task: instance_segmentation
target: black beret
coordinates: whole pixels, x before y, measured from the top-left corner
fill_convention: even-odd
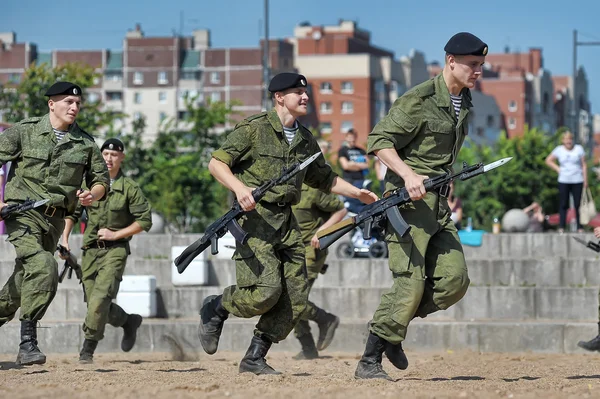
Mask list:
[[[306,78],[302,75],[295,73],[284,72],[286,73],[280,73],[273,77],[269,85],[268,90],[272,93],[292,88],[301,87],[307,87],[307,82]]]
[[[486,56],[488,52],[488,45],[471,33],[465,32],[460,32],[451,37],[444,49],[448,53],[454,55],[467,55]]]
[[[110,138],[105,141],[101,147],[101,152],[105,150],[106,149],[122,152],[124,151],[124,144],[119,139],[115,138]]]
[[[77,85],[70,82],[56,82],[46,91],[45,96],[66,95],[76,95],[81,96],[82,92],[81,87]]]

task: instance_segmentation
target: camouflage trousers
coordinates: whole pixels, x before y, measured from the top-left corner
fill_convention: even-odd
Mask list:
[[[404,340],[409,323],[415,317],[424,317],[433,312],[446,309],[458,301],[465,295],[470,281],[462,248],[456,228],[450,218],[450,211],[446,199],[438,198],[437,194],[428,193],[424,199],[400,206],[400,210],[403,217],[412,228],[410,234],[403,238],[393,232],[388,223],[386,240],[389,252],[389,267],[392,273],[393,283],[392,288],[382,296],[380,304],[373,317],[370,329],[374,334],[393,344],[398,344]]]
[[[14,216],[5,221],[9,242],[14,246],[16,253],[16,260],[13,273],[0,291],[0,325],[10,321],[15,315],[18,309],[21,307],[20,320],[41,320],[56,294],[58,283],[58,264],[54,256],[59,238],[64,228],[64,220],[57,218],[48,219],[36,210],[32,210]]]
[[[104,337],[105,327],[107,323],[115,327],[122,327],[127,320],[128,314],[119,306],[113,302],[118,293],[120,284],[124,272],[129,251],[128,244],[105,249],[89,248],[84,250],[82,264],[83,284],[87,299],[87,314],[82,328],[86,339],[98,341]]]
[[[309,295],[313,285],[321,270],[325,263],[328,252],[327,250],[319,250],[308,245],[306,248],[306,255],[305,255],[308,280],[308,287]],[[306,310],[301,316],[300,319],[294,328],[294,334],[297,338],[311,333],[311,329],[309,325],[308,321],[316,318],[318,307],[308,299]]]
[[[237,317],[250,318],[259,315],[261,316],[256,326],[255,335],[262,335],[275,344],[286,338],[306,308],[308,293],[305,259],[305,250],[299,228],[295,219],[288,210],[286,219],[279,229],[275,229],[255,212],[250,212],[245,215],[242,225],[250,235],[246,245],[237,244],[233,258],[236,263],[236,284],[225,289],[223,295],[222,304],[226,310]]]

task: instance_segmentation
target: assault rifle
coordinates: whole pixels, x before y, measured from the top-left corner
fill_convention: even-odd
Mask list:
[[[573,237],[573,239],[596,252],[600,252],[600,243],[595,243],[591,241],[589,241],[587,242],[577,237]]]
[[[373,225],[383,227],[383,221],[387,218],[393,230],[403,238],[410,232],[410,227],[402,217],[397,206],[410,202],[410,196],[406,188],[403,187],[392,192],[386,197],[367,205],[355,216],[344,220],[318,233],[320,248],[325,250],[334,242],[363,223],[363,237],[366,241],[371,238]],[[433,191],[438,190],[448,185],[455,180],[466,180],[479,175],[504,164],[513,158],[508,157],[486,165],[480,163],[470,166],[464,163],[462,171],[452,174],[448,173],[435,177],[427,179],[423,182],[426,191]]]
[[[7,205],[2,208],[0,212],[0,217],[3,221],[12,215],[12,214],[17,213],[24,212],[38,207],[49,202],[49,199],[45,199],[36,201],[31,199],[29,199],[21,203]]]
[[[222,237],[229,231],[230,231],[238,243],[245,244],[248,239],[248,235],[242,228],[236,220],[245,212],[235,199],[232,208],[224,215],[209,226],[203,236],[185,249],[174,261],[180,275],[186,269],[193,259],[211,245],[211,255],[216,255],[218,252],[218,239]],[[297,163],[284,170],[280,177],[270,180],[251,192],[256,203],[272,188],[287,181],[304,169],[318,157],[322,152],[318,152],[301,163]]]
[[[81,266],[77,263],[77,259],[67,248],[60,244],[58,244],[57,249],[59,251],[60,255],[66,257],[64,265],[62,269],[59,274],[59,283],[63,282],[65,276],[66,274],[68,279],[71,279],[74,270],[77,278],[82,282],[82,271]]]
[[[64,265],[62,269],[59,273],[59,278],[58,280],[61,284],[64,280],[65,276],[71,280],[73,271],[75,272],[77,279],[79,279],[80,284],[82,284],[82,267],[78,264],[77,259],[67,248],[60,244],[58,244],[57,249],[59,251],[60,255],[66,257]],[[85,288],[83,288],[84,297],[84,301],[87,302]]]

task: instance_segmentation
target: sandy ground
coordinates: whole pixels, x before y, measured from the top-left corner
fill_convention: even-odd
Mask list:
[[[268,362],[276,369],[284,373],[280,376],[254,376],[250,374],[238,374],[238,363],[243,353],[219,352],[212,356],[189,353],[186,361],[174,360],[174,353],[162,353],[96,354],[94,365],[79,365],[76,355],[49,355],[47,365],[18,368],[14,363],[14,356],[0,355],[0,398],[107,398],[114,399],[143,397],[152,399],[201,398],[227,397],[232,398],[292,398],[321,397],[350,399],[379,397],[432,398],[562,398],[600,397],[600,355],[528,354],[498,354],[448,351],[441,353],[406,352],[411,363],[407,371],[396,370],[384,359],[384,367],[396,382],[369,380],[354,380],[353,375],[359,355],[354,353],[325,353],[323,358],[307,361],[291,360],[292,353],[274,352],[268,356]]]

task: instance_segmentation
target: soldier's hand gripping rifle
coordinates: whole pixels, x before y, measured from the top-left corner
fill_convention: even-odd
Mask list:
[[[573,237],[576,241],[591,249],[596,252],[600,252],[600,243],[595,243],[591,241],[589,241],[587,242],[577,237]]]
[[[5,220],[13,214],[27,211],[38,207],[49,202],[49,199],[45,199],[36,201],[31,199],[29,199],[21,203],[7,205],[2,208],[0,212],[0,216],[1,220]]]
[[[245,244],[249,236],[241,227],[236,220],[245,212],[236,200],[235,200],[231,209],[224,215],[209,226],[203,236],[185,249],[174,261],[180,275],[186,269],[193,259],[205,250],[209,246],[211,246],[211,254],[218,254],[218,239],[222,237],[229,231],[230,231],[238,243]],[[287,181],[304,169],[317,158],[322,154],[318,152],[301,163],[296,163],[289,168],[284,170],[280,177],[270,180],[254,190],[252,194],[256,203],[272,188]]]
[[[367,205],[355,216],[342,221],[318,233],[320,249],[324,249],[359,225],[363,224],[363,238],[366,240],[370,239],[373,226],[384,226],[383,221],[387,218],[393,230],[402,237],[409,233],[410,227],[402,217],[397,206],[407,203],[411,201],[407,188],[403,187],[392,192],[386,197]],[[459,172],[452,174],[449,173],[432,178],[426,179],[423,183],[426,191],[432,191],[437,190],[455,180],[466,180],[479,175],[504,164],[511,160],[512,156],[494,162],[487,165],[480,163],[471,166],[463,165],[463,169]]]

